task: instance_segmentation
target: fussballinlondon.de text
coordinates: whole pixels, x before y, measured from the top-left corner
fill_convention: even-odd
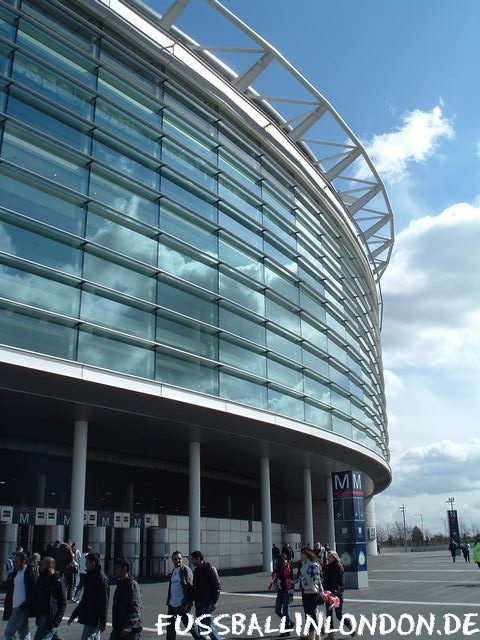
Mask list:
[[[429,635],[440,635],[449,636],[460,632],[464,637],[480,633],[480,628],[477,624],[479,613],[467,613],[460,616],[450,613],[437,617],[432,613],[426,616],[421,615],[401,614],[397,617],[386,613],[354,616],[346,613],[340,622],[334,628],[331,618],[320,614],[314,619],[296,612],[294,624],[290,628],[298,636],[307,636],[312,632],[316,634],[338,632],[349,635],[352,631],[361,636],[386,635],[396,633],[403,636],[416,635],[425,632]],[[272,617],[268,616],[264,623],[259,622],[256,614],[247,615],[240,613],[213,615],[206,614],[196,618],[188,613],[188,625],[184,627],[179,616],[159,614],[156,626],[158,635],[164,635],[170,624],[175,624],[176,633],[182,636],[188,635],[195,624],[199,633],[206,637],[212,632],[212,627],[207,623],[212,622],[218,636],[238,636],[246,634],[248,636],[263,637],[287,631],[286,618],[282,618],[279,626],[272,626]],[[349,620],[351,628],[347,624]]]

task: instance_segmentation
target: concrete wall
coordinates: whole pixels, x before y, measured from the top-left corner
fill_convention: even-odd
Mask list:
[[[261,521],[251,521],[251,531],[249,531],[249,521],[245,520],[210,518],[201,518],[201,550],[204,554],[206,559],[219,569],[252,567],[262,565],[262,546]],[[188,528],[189,520],[188,516],[175,516],[167,515],[166,520],[166,526],[169,532],[170,553],[177,549],[187,558],[190,551],[188,544],[189,534]],[[283,540],[283,533],[287,527],[277,523],[272,523],[272,540],[278,544]]]

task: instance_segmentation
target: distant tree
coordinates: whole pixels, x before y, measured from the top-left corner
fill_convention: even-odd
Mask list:
[[[416,546],[422,545],[423,543],[424,538],[422,530],[418,527],[414,525],[411,536],[412,544]]]

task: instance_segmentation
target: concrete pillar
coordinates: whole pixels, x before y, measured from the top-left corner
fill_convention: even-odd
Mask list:
[[[88,544],[91,546],[94,553],[98,553],[100,557],[102,563],[104,563],[106,552],[106,526],[90,526],[87,531],[88,539]]]
[[[74,426],[74,435],[72,457],[72,471],[70,505],[70,520],[69,537],[75,542],[78,549],[83,550],[83,537],[85,498],[86,469],[87,453],[88,422],[84,420],[76,420]]]
[[[310,544],[313,549],[314,545],[313,535],[313,516],[312,495],[311,472],[310,467],[305,467],[304,470],[304,530],[303,545]]]
[[[364,497],[363,505],[364,507],[364,515],[365,527],[367,556],[374,556],[378,555],[376,533],[376,522],[374,500],[373,496],[368,497]],[[369,538],[369,529],[373,529],[371,528],[375,529],[375,539],[371,540]]]
[[[329,475],[326,479],[327,522],[327,539],[326,541],[329,545],[330,549],[334,550],[336,549],[335,532],[334,509],[333,506],[333,490],[331,476]]]
[[[269,572],[272,570],[272,538],[271,515],[270,477],[270,461],[268,456],[261,457],[260,479],[261,487],[261,508],[262,530],[262,542],[263,564],[263,570]]]
[[[134,483],[130,482],[127,487],[126,505],[126,509],[129,513],[133,513],[134,511]]]
[[[200,446],[200,442],[190,442],[189,451],[189,552],[200,549],[201,543],[201,471]]]
[[[46,473],[43,472],[39,474],[37,484],[36,507],[46,507],[45,501],[46,495]]]
[[[138,576],[140,573],[140,539],[141,529],[131,527],[122,529],[122,555],[130,561],[131,565],[131,572],[133,576]]]

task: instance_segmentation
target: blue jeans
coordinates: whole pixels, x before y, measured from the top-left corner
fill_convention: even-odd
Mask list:
[[[285,628],[290,628],[292,624],[290,618],[290,594],[286,591],[278,591],[276,599],[275,608],[275,613],[281,618],[286,617]]]
[[[100,640],[100,628],[96,625],[83,625],[83,629],[82,633],[81,640]]]
[[[205,602],[199,601],[195,601],[195,610],[197,618],[203,615],[207,616],[202,620],[203,624],[208,625],[212,628],[212,632],[208,634],[209,637],[213,640],[221,640],[217,634],[214,626],[212,620],[212,605]],[[198,632],[204,638],[208,637],[207,634],[204,634],[204,629],[196,627]]]
[[[17,633],[20,639],[21,640],[31,640],[29,629],[28,616],[28,609],[22,609],[19,607],[15,607],[12,611],[11,615],[7,623],[4,633],[5,640],[14,640]]]
[[[58,627],[51,627],[48,623],[48,618],[46,614],[41,614],[37,620],[37,630],[34,637],[34,640],[52,640],[53,637],[57,635]]]

